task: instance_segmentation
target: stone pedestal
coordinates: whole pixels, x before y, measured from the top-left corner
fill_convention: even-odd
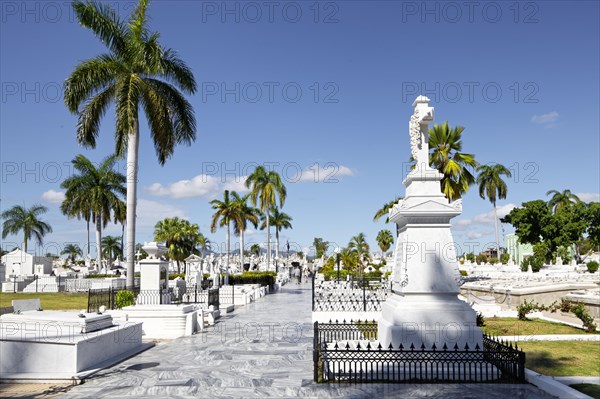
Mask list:
[[[168,292],[168,262],[160,258],[160,256],[166,248],[163,245],[155,243],[146,243],[143,249],[149,254],[148,258],[139,261],[141,271],[140,282],[140,293],[138,294],[137,301],[138,304],[170,304],[170,296]]]
[[[478,345],[482,348],[482,332],[476,325],[476,314],[469,305],[458,298],[459,290],[457,282],[459,278],[454,242],[450,229],[450,220],[462,212],[461,199],[450,204],[441,191],[440,182],[443,175],[428,165],[428,124],[433,118],[433,108],[428,106],[428,98],[420,96],[413,104],[415,111],[410,123],[412,152],[417,164],[403,182],[406,188],[406,196],[390,210],[389,220],[399,225],[393,264],[393,292],[382,306],[382,314],[379,321],[378,338],[381,343],[392,343],[396,349],[401,343],[406,349],[413,345],[419,349],[423,343],[429,350],[434,343],[440,349],[445,343],[449,349],[457,345],[462,351],[467,343],[471,349]]]

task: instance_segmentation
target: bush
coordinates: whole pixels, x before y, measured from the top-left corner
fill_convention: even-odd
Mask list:
[[[507,253],[502,253],[500,259],[501,263],[504,265],[508,264],[508,263],[510,259],[510,255]]]
[[[387,271],[386,273],[385,271],[385,276],[383,276],[387,279],[389,279],[392,273],[391,271]]]
[[[591,261],[587,263],[587,266],[588,272],[593,273],[595,273],[599,268],[599,263],[596,261]]]
[[[459,270],[461,276],[465,277],[469,275],[468,274],[466,270]]]
[[[591,316],[583,303],[577,303],[572,306],[571,312],[582,321],[584,328],[589,332],[595,332],[596,326],[593,321],[593,317]]]
[[[536,311],[545,311],[549,309],[549,308],[545,306],[538,303],[534,303],[533,301],[529,302],[525,299],[524,303],[517,306],[518,315],[518,319],[521,320],[528,320],[526,316],[530,313]]]
[[[477,312],[476,315],[476,324],[478,327],[482,327],[486,325],[484,317],[482,313],[481,312]]]
[[[486,263],[488,259],[486,255],[484,254],[480,254],[475,257],[475,262],[476,260],[477,265],[479,265],[483,263]]]
[[[529,266],[531,265],[531,268],[533,272],[539,272],[544,263],[544,261],[535,256],[529,256],[525,258],[524,258],[523,262],[521,265],[521,270],[525,272],[527,271]]]
[[[174,273],[176,274],[170,274],[169,276],[169,280],[174,280],[179,277],[185,280],[186,274],[187,273],[178,273],[180,274]]]
[[[337,270],[327,270],[323,272],[322,270],[320,271],[324,276],[324,280],[327,281],[332,280],[336,280],[338,275],[338,274]],[[340,276],[340,280],[346,280],[348,274],[348,270],[342,269],[340,269],[339,276]]]
[[[259,284],[265,286],[269,286],[270,291],[273,289],[276,277],[276,272],[243,272],[245,273],[234,275],[229,275],[229,285],[244,284]]]
[[[467,261],[474,262],[475,260],[475,255],[472,253],[467,253],[465,256],[465,258]]]
[[[498,259],[496,257],[492,257],[490,258],[489,258],[488,262],[493,265],[496,265],[494,264],[498,263]]]
[[[115,274],[89,274],[84,277],[86,278],[109,278],[124,277],[123,275],[119,276],[113,275]]]
[[[115,304],[118,309],[120,309],[124,307],[133,305],[135,302],[135,296],[134,292],[127,290],[122,290],[118,292],[117,293],[115,299]]]

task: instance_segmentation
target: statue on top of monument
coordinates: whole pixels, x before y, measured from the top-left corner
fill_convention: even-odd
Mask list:
[[[414,112],[410,119],[409,128],[411,151],[412,156],[417,163],[417,168],[419,168],[422,162],[429,166],[428,154],[429,150],[427,136],[428,132],[421,130],[426,130],[429,123],[433,121],[434,108],[428,105],[430,99],[421,95],[413,101]],[[425,142],[422,141],[424,137]]]

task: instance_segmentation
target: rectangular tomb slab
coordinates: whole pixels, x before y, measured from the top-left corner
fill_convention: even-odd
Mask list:
[[[113,320],[111,315],[107,314],[84,313],[85,317],[79,317],[78,312],[42,311],[26,311],[19,314],[7,314],[0,316],[0,339],[10,339],[10,334],[6,333],[7,329],[17,328],[30,331],[42,328],[49,330],[63,330],[67,329],[75,333],[88,333],[101,330],[113,326]],[[56,326],[56,328],[51,327]]]

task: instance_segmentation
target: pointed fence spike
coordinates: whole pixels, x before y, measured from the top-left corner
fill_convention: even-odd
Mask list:
[[[442,349],[445,351],[447,351],[448,348],[445,342]]]
[[[360,346],[360,342],[358,342],[356,348],[358,350],[362,349],[361,344]]]
[[[436,351],[437,348],[435,342],[432,346],[432,350],[435,351]]]
[[[459,348],[456,342],[453,349],[456,351],[458,351]]]
[[[424,351],[426,347],[425,346],[423,341],[421,346],[422,347],[420,347],[422,351]]]
[[[349,344],[347,341],[345,348],[347,350],[351,349],[350,348]]]
[[[336,340],[334,347],[334,349],[339,349],[339,347],[337,342]]]
[[[399,347],[400,351],[403,351],[404,349],[404,347],[402,343],[401,343]]]
[[[380,352],[382,350],[382,346],[380,342],[379,341],[377,348]]]
[[[411,351],[413,351],[415,348],[414,344],[412,342],[410,346]]]
[[[469,350],[469,346],[467,342],[465,345],[465,348],[464,348],[467,352]]]
[[[367,345],[366,349],[369,350],[371,350],[372,349],[369,341],[367,344]]]
[[[477,342],[475,349],[477,351],[481,350],[480,349],[480,347],[478,343]]]

